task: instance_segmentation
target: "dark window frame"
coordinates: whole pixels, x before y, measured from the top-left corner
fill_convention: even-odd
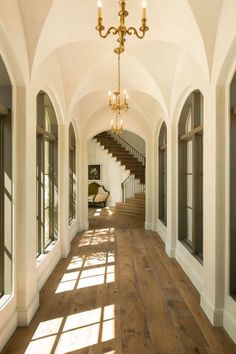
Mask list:
[[[167,128],[165,122],[163,122],[160,130],[159,137],[159,170],[159,219],[166,227],[167,225]]]
[[[76,144],[74,128],[72,124],[70,124],[69,129],[69,225],[71,225],[76,219],[76,189],[77,185],[76,180]]]
[[[52,122],[46,122],[46,119],[51,118],[46,115],[46,105],[44,108],[44,122],[40,123],[44,126],[37,126],[36,134],[37,138],[36,142],[37,144],[36,154],[37,158],[37,169],[36,173],[37,183],[37,232],[36,253],[37,257],[47,252],[48,246],[53,242],[57,240],[57,234],[55,230],[55,177],[56,172],[55,163],[55,159],[58,159],[58,155],[55,156],[55,152],[57,149],[57,136],[51,133],[52,129]],[[49,154],[48,158],[49,166],[49,173],[46,174],[49,176],[49,229],[48,238],[46,241],[45,224],[45,179],[46,173],[45,162],[46,154],[45,143],[49,143]],[[44,127],[48,126],[48,132]]]
[[[4,173],[4,166],[3,159],[4,153],[3,132],[3,119],[4,118],[0,117],[0,296],[1,298],[4,294],[4,221],[3,223],[4,217],[4,200],[3,202],[4,194],[4,190],[3,192],[4,186],[4,177],[3,179]]]
[[[184,105],[179,123],[179,209],[179,218],[178,216],[179,223],[178,238],[185,246],[196,258],[201,263],[203,263],[203,122],[203,97],[200,91],[196,90],[190,94]],[[187,175],[192,176],[191,193],[192,198],[190,207],[188,204]],[[187,171],[187,163],[188,155],[187,144],[192,141],[191,166],[191,171]],[[191,228],[191,234],[192,242],[189,238],[188,231],[188,222],[187,209],[190,208],[192,217]],[[190,130],[186,131],[186,124],[189,117],[191,113],[191,125]]]
[[[236,301],[236,259],[235,255],[236,249],[236,209],[235,211],[236,203],[235,199],[236,197],[236,160],[235,156],[236,146],[236,139],[235,141],[236,133],[236,110],[233,106],[233,99],[235,100],[234,96],[236,95],[236,88],[234,91],[231,83],[230,94],[231,98],[230,99],[230,104],[231,108],[230,115],[230,171],[230,189],[229,193],[230,197],[230,227],[229,234],[230,232],[229,247],[229,292],[232,299]]]

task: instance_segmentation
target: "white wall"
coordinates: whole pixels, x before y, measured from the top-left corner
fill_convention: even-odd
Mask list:
[[[122,132],[121,137],[121,138],[125,140],[134,148],[144,156],[146,155],[145,148],[145,142],[142,138],[135,134],[126,130]]]
[[[124,179],[129,175],[129,172],[125,170],[124,166],[121,166],[112,155],[107,153],[107,151],[94,140],[90,140],[88,143],[88,164],[101,164],[101,173],[100,180],[96,182],[104,186],[110,193],[110,195],[107,201],[107,206],[114,206],[116,202],[122,202],[122,193],[121,184]],[[90,180],[89,179],[89,183],[94,181]]]

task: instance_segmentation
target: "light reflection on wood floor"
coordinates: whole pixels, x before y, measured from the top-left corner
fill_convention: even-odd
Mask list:
[[[145,354],[200,353],[231,354],[236,353],[236,347],[223,329],[212,327],[199,306],[199,295],[176,262],[166,256],[163,244],[155,232],[143,230],[143,221],[122,214],[109,213],[109,209],[99,211],[90,209],[90,228],[76,237],[71,246],[71,252],[67,259],[61,260],[40,293],[40,306],[29,328],[19,328],[1,353],[24,354],[63,354],[67,353],[90,354]]]

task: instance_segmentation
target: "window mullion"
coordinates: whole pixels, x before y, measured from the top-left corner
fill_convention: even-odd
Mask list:
[[[196,142],[195,135],[193,135],[192,144],[192,217],[192,233],[193,241],[192,243],[193,253],[196,253],[197,247],[197,238],[196,225],[197,221],[196,214],[196,205],[197,193],[196,172],[196,165],[197,161],[196,150]]]
[[[4,293],[4,213],[3,194],[4,196],[3,189],[3,177],[4,173],[3,168],[3,145],[4,147],[3,140],[3,119],[0,119],[0,298]]]
[[[42,139],[42,157],[41,162],[42,162],[43,180],[42,188],[43,192],[43,199],[42,197],[43,205],[43,209],[42,207],[43,213],[43,235],[41,235],[41,253],[44,253],[45,245],[45,146],[44,139]]]

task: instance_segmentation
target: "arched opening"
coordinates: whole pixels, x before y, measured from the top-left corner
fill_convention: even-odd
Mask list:
[[[13,249],[12,238],[12,113],[11,115],[12,107],[12,85],[4,63],[0,56],[0,298],[4,295],[11,295],[12,291],[12,264],[13,260],[12,253]]]
[[[49,97],[45,92],[41,91],[37,97],[37,147],[36,151],[37,169],[37,234],[36,251],[37,255],[45,253],[48,247],[52,242],[57,240],[58,232],[58,140],[58,127],[55,112],[51,101]]]
[[[179,215],[178,219],[179,223],[178,237],[190,252],[202,263],[203,257],[203,96],[199,90],[196,90],[190,94],[183,107],[179,122],[179,174]]]
[[[97,214],[101,213],[101,208],[107,207],[109,213],[112,215],[113,210],[125,213],[134,216],[138,216],[143,222],[145,217],[145,141],[139,136],[129,131],[124,131],[120,134],[115,134],[110,131],[104,131],[96,136],[88,142],[88,184],[89,188],[88,195],[88,202],[89,206],[98,208]]]
[[[167,226],[167,130],[165,122],[163,122],[160,130],[159,137],[159,143],[158,141],[159,149],[159,201],[159,218],[165,226],[166,224]]]
[[[69,128],[69,225],[71,225],[76,219],[76,200],[77,196],[76,191],[77,188],[76,183],[76,141],[74,128],[72,124],[73,123],[70,123]]]

